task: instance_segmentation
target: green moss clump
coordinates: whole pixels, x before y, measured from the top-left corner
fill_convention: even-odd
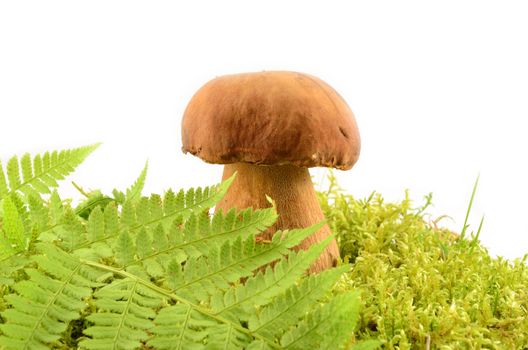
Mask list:
[[[437,228],[435,223],[429,223],[424,217],[424,211],[430,203],[430,196],[423,207],[414,208],[408,196],[399,203],[385,203],[381,195],[373,193],[367,200],[358,200],[340,190],[331,174],[329,191],[319,193],[322,207],[332,229],[336,234],[343,258],[352,264],[351,271],[345,275],[336,288],[336,292],[351,289],[360,289],[365,304],[356,336],[360,340],[376,337],[382,340],[384,349],[528,349],[528,256],[514,261],[491,257],[487,250],[478,242],[478,234],[463,238],[445,229]]]

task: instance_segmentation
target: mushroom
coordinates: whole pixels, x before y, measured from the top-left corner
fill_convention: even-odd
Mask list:
[[[242,209],[250,207],[256,209],[270,206],[266,195],[274,200],[278,214],[278,220],[272,228],[262,234],[261,239],[269,239],[276,230],[282,230],[307,227],[325,220],[312,183],[308,168],[318,166],[331,167],[343,170],[350,169],[357,161],[360,151],[360,138],[354,115],[342,97],[326,83],[313,76],[295,72],[271,71],[221,76],[208,82],[194,94],[185,111],[182,122],[182,151],[190,153],[209,163],[224,164],[223,180],[237,172],[237,176],[225,196],[217,205],[215,210]],[[335,238],[311,267],[309,272],[318,272],[333,266],[339,258],[339,250]],[[305,249],[332,234],[327,224],[303,241],[296,249]]]

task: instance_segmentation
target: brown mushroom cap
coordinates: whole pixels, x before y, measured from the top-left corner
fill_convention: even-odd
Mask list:
[[[360,151],[360,137],[353,113],[339,94],[327,84],[316,77],[295,72],[272,71],[222,76],[212,80],[203,86],[192,98],[185,111],[182,123],[183,153],[189,152],[207,162],[225,164],[240,162],[267,165],[292,164],[298,166],[308,167],[323,166],[349,170],[357,161]]]

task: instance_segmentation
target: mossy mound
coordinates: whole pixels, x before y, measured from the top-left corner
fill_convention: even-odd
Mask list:
[[[343,193],[337,186],[334,178],[330,176],[331,184],[329,190],[320,194],[321,204],[332,230],[336,233],[343,258],[352,264],[351,271],[345,275],[336,288],[336,292],[351,289],[361,289],[364,305],[357,333],[359,339],[378,338],[383,341],[383,349],[528,349],[528,278],[527,257],[513,261],[491,257],[487,250],[478,242],[478,234],[464,238],[425,220],[424,211],[430,203],[430,197],[422,207],[414,208],[408,197],[398,203],[385,203],[380,194],[373,194],[366,200],[357,200],[353,196]]]

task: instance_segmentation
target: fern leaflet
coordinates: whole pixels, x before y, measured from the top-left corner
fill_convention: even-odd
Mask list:
[[[22,219],[20,216],[17,208],[10,196],[3,198],[3,217],[2,228],[0,232],[0,237],[3,237],[7,243],[13,248],[17,250],[25,249],[27,243],[27,239]]]
[[[188,259],[183,267],[175,260],[168,270],[169,285],[173,291],[183,295],[186,299],[194,301],[205,300],[211,295],[229,289],[231,285],[239,280],[253,275],[254,271],[273,262],[278,260],[287,255],[290,249],[297,245],[305,238],[317,230],[321,225],[317,225],[309,229],[301,230],[294,230],[287,232],[277,232],[270,244],[256,244],[255,233],[244,239],[240,237],[234,240],[226,241],[222,246],[210,248],[208,254],[199,258]]]
[[[62,179],[69,174],[91,153],[100,145],[98,143],[93,145],[60,151],[46,152],[42,155],[37,155],[31,159],[30,155],[26,153],[19,160],[17,156],[10,158],[6,166],[8,185],[3,167],[0,162],[0,200],[10,192],[21,192],[28,196],[29,194],[37,195],[51,192],[51,188],[58,187],[57,181]]]
[[[5,296],[12,308],[2,311],[2,315],[8,322],[0,325],[0,330],[4,333],[0,338],[0,345],[7,349],[48,349],[49,345],[60,339],[61,333],[65,331],[69,322],[80,317],[80,313],[86,306],[84,299],[92,294],[92,288],[99,286],[105,274],[99,270],[83,265],[76,259],[52,245],[40,243],[38,247],[42,255],[33,256],[33,259],[41,269],[27,268],[26,272],[31,279],[20,281],[14,285],[14,290],[18,293]]]
[[[264,273],[260,272],[253,277],[248,279],[245,284],[239,285],[225,291],[218,291],[211,297],[211,307],[214,313],[230,319],[248,319],[252,308],[268,304],[273,298],[280,294],[293,285],[304,274],[311,264],[322,252],[333,237],[329,237],[317,244],[312,246],[309,250],[295,253],[290,253],[286,258],[279,261],[273,268],[268,267]]]
[[[310,313],[300,324],[284,334],[281,340],[281,345],[286,349],[298,349],[303,350],[309,348],[327,349],[331,350],[337,348],[352,335],[356,323],[360,305],[359,296],[356,292],[348,292],[337,296],[328,303],[320,307],[314,312]]]
[[[141,197],[141,193],[145,184],[145,180],[146,178],[148,166],[148,162],[146,162],[144,167],[138,178],[134,184],[129,188],[126,191],[125,201],[134,201],[139,198]]]
[[[275,299],[273,303],[265,307],[257,313],[254,313],[249,320],[249,328],[252,332],[256,332],[270,338],[275,338],[279,336],[281,331],[294,325],[303,317],[307,310],[326,294],[337,281],[341,275],[350,268],[345,265],[340,267],[324,271],[316,275],[311,275],[305,278],[297,285],[291,287]]]
[[[212,219],[202,214],[193,214],[182,227],[177,219],[167,230],[160,224],[154,227],[132,226],[136,229],[122,229],[115,244],[114,249],[118,265],[127,268],[133,265],[144,265],[157,263],[167,267],[170,260],[175,257],[178,262],[182,262],[189,256],[196,258],[209,252],[209,250],[227,240],[232,240],[239,237],[254,236],[274,223],[276,219],[276,211],[272,208],[255,211],[245,210],[237,216],[233,210],[225,216],[221,213],[215,214]]]
[[[96,324],[83,331],[92,338],[82,340],[79,344],[82,348],[91,349],[135,349],[139,347],[142,341],[146,341],[149,336],[147,331],[154,326],[152,320],[156,315],[155,309],[161,306],[166,297],[145,287],[136,280],[126,278],[116,280],[95,293],[95,305],[99,311],[88,316],[87,320]]]

